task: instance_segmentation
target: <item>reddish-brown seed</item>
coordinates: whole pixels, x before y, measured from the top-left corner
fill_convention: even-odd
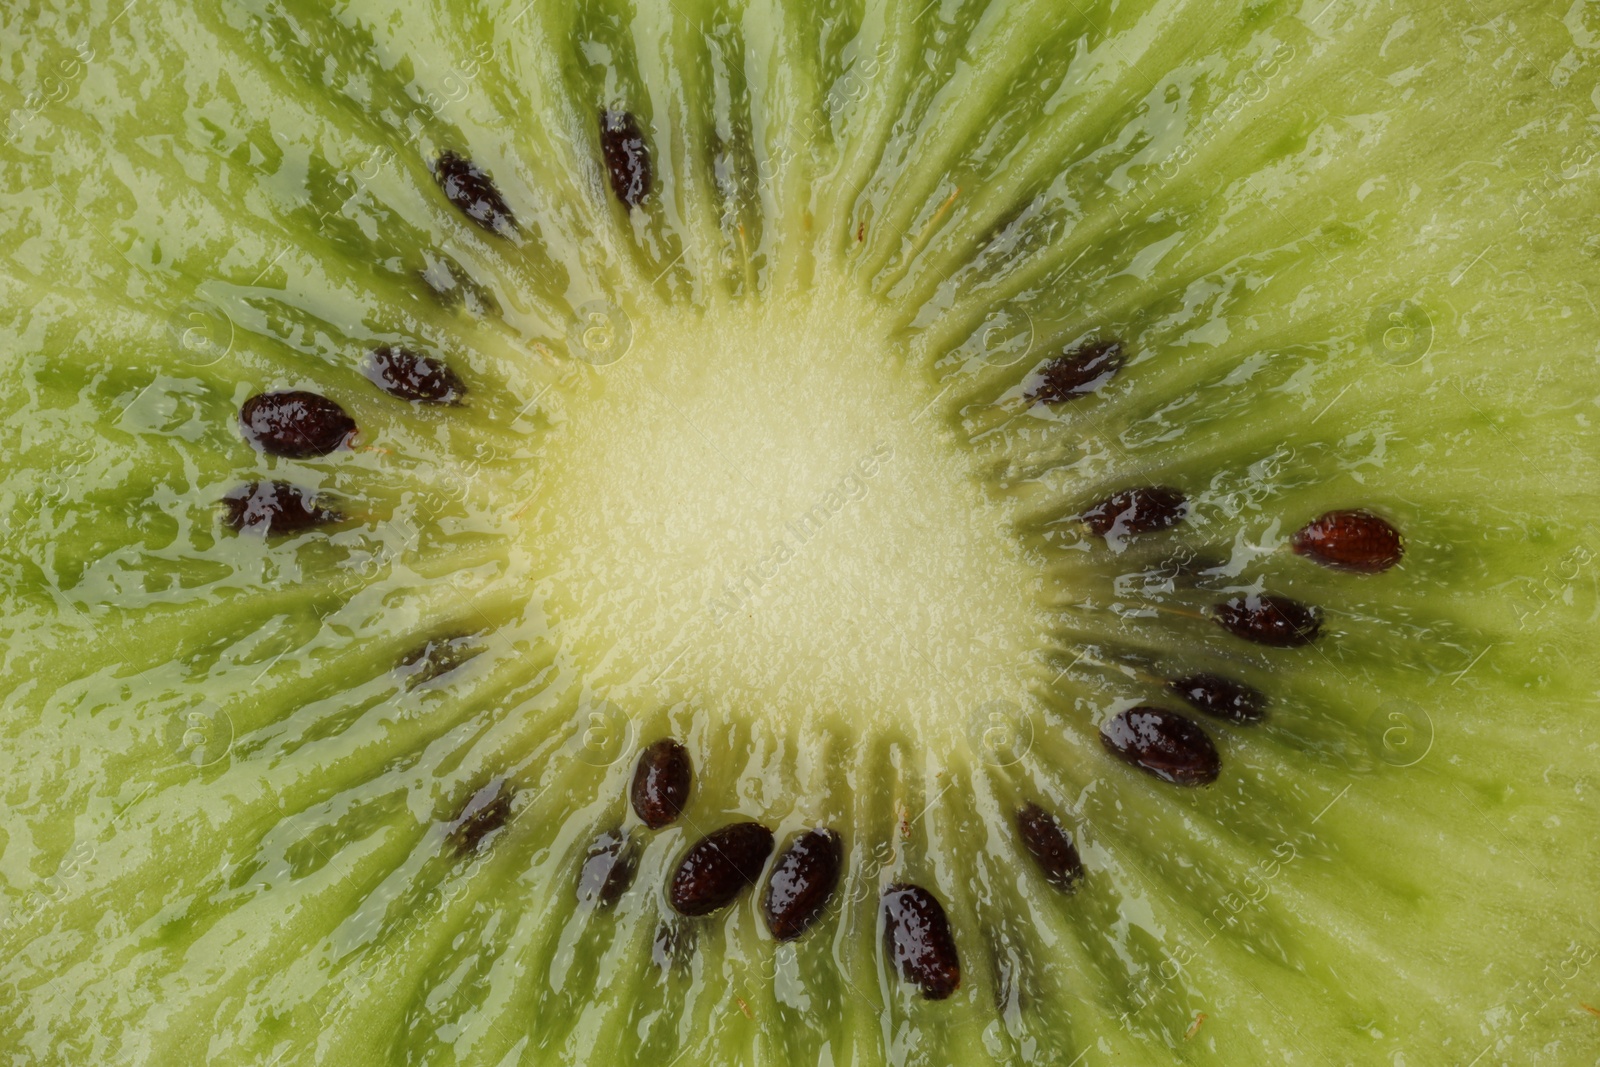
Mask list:
[[[1084,874],[1083,864],[1077,850],[1068,835],[1062,830],[1054,817],[1036,804],[1028,803],[1017,811],[1018,829],[1025,847],[1035,860],[1049,883],[1064,891],[1073,891]]]
[[[613,192],[622,203],[631,208],[643,202],[650,195],[652,180],[652,166],[648,148],[637,118],[631,112],[608,110],[600,115],[601,148]]]
[[[1110,495],[1082,513],[1080,517],[1094,535],[1104,537],[1108,535],[1129,536],[1168,529],[1183,521],[1188,511],[1186,496],[1180,491],[1171,487],[1153,486],[1121,490]]]
[[[1291,545],[1295,552],[1328,567],[1363,573],[1376,573],[1386,570],[1400,562],[1404,549],[1401,533],[1386,520],[1365,510],[1330,510],[1292,534]]]
[[[1214,606],[1213,617],[1220,626],[1236,636],[1267,646],[1285,648],[1304,646],[1314,641],[1320,632],[1321,618],[1317,609],[1283,596],[1251,594],[1234,598]]]
[[[511,815],[512,789],[503,780],[490,783],[471,797],[456,820],[447,837],[458,854],[466,854],[477,850],[488,836],[506,824]]]
[[[779,942],[798,939],[823,913],[837,885],[842,866],[843,852],[842,838],[832,829],[820,828],[801,834],[780,855],[769,878],[763,900],[763,914],[770,932]]]
[[[1102,726],[1101,739],[1104,747],[1114,756],[1164,781],[1182,785],[1204,785],[1215,781],[1220,772],[1220,757],[1213,743],[1202,727],[1183,715],[1159,707],[1139,706],[1121,712]]]
[[[1087,342],[1053,359],[1039,370],[1037,383],[1025,394],[1029,402],[1051,404],[1095,392],[1114,377],[1126,361],[1121,342],[1113,340]]]
[[[307,458],[325,455],[347,446],[357,431],[356,423],[335,401],[316,393],[299,389],[258,394],[251,397],[241,406],[240,423],[245,439],[254,447],[269,454],[290,458]]]
[[[638,844],[618,827],[601,833],[591,843],[579,873],[577,896],[580,902],[607,905],[615,903],[631,887],[637,868]]]
[[[888,887],[881,898],[886,943],[902,978],[916,985],[925,999],[942,1000],[951,995],[960,985],[960,967],[958,953],[944,909],[931,893],[917,885],[898,883]]]
[[[466,390],[457,375],[442,361],[398,347],[382,346],[373,350],[362,364],[361,370],[368,379],[389,395],[415,403],[446,404],[457,402]]]
[[[758,880],[763,866],[774,845],[773,833],[766,827],[754,821],[726,826],[709,834],[691,847],[678,864],[669,887],[669,900],[675,910],[686,916],[703,916],[727,906],[746,888]]]
[[[229,491],[223,498],[224,522],[235,531],[269,535],[289,534],[343,521],[344,516],[337,510],[319,503],[316,492],[281,481],[262,481],[243,484]]]
[[[1216,674],[1201,672],[1171,680],[1168,684],[1171,690],[1197,710],[1236,723],[1251,723],[1260,721],[1264,716],[1267,704],[1266,696],[1251,686]]]
[[[468,159],[448,149],[438,157],[434,170],[435,179],[448,200],[479,227],[491,233],[503,234],[515,226],[515,218],[491,177]]]
[[[659,829],[672,823],[680,814],[687,802],[692,786],[692,770],[689,756],[685,748],[675,739],[663,738],[651,744],[640,755],[632,782],[631,799],[634,811],[650,829]]]

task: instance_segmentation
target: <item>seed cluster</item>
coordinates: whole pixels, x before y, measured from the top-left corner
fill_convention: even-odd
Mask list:
[[[834,828],[816,827],[798,834],[780,850],[769,826],[744,820],[719,827],[692,843],[678,860],[665,887],[672,910],[687,918],[708,916],[731,905],[770,868],[758,908],[774,940],[798,941],[826,914],[844,871],[846,842]],[[1206,786],[1219,778],[1222,758],[1209,734],[1196,720],[1167,708],[1142,704],[1116,713],[1099,730],[1108,754],[1168,784]],[[930,1000],[946,999],[961,985],[960,959],[950,921],[939,899],[924,887],[900,881],[881,891],[879,913],[886,950],[902,978]],[[238,418],[245,441],[267,455],[294,460],[326,456],[349,448],[360,431],[354,419],[334,399],[304,389],[257,393],[242,404]],[[1299,528],[1289,541],[1294,554],[1333,569],[1369,575],[1399,564],[1405,548],[1398,528],[1368,510],[1329,511]],[[281,536],[342,522],[345,514],[310,491],[285,481],[267,480],[241,484],[223,497],[224,522],[234,530]],[[1289,597],[1263,592],[1236,596],[1211,606],[1209,617],[1227,634],[1259,645],[1287,650],[1308,645],[1321,636],[1322,611]],[[1112,543],[1173,529],[1188,520],[1192,505],[1182,488],[1147,484],[1114,491],[1073,516],[1093,535]],[[1072,346],[1037,367],[1023,387],[1029,405],[1058,405],[1097,394],[1122,371],[1129,357],[1121,339],[1097,338]],[[691,797],[695,772],[685,745],[671,737],[658,739],[640,752],[628,792],[631,809],[648,831],[659,831],[679,820]],[[447,363],[403,346],[385,344],[370,350],[358,368],[382,393],[414,405],[459,405],[467,389]],[[654,179],[649,146],[635,114],[607,109],[599,114],[599,150],[613,195],[630,210],[648,202]],[[478,228],[503,238],[517,233],[517,219],[490,175],[460,153],[443,151],[431,169],[445,198]],[[604,908],[621,900],[635,881],[642,844],[640,833],[617,826],[596,833],[577,875],[576,895],[585,904]],[[1014,811],[1017,839],[1048,885],[1064,893],[1076,892],[1086,874],[1075,842],[1052,813],[1029,801]],[[1165,689],[1200,714],[1241,727],[1264,721],[1269,700],[1245,682],[1207,671],[1165,679]],[[475,794],[448,830],[448,841],[459,856],[481,850],[512,817],[513,791],[498,781]],[[403,658],[397,668],[415,684],[446,674],[475,653],[463,636],[431,640]],[[665,936],[675,945],[694,933],[672,926]]]

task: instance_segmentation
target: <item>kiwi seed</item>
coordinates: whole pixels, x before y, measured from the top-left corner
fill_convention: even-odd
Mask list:
[[[652,183],[652,163],[639,121],[630,111],[606,110],[600,114],[600,130],[601,148],[611,187],[618,200],[630,208],[638,206],[648,198]]]
[[[504,826],[510,818],[512,805],[512,791],[502,779],[483,787],[469,799],[448,834],[448,840],[457,853],[463,855],[476,851],[490,835]]]
[[[1122,760],[1164,781],[1180,785],[1205,785],[1215,781],[1220,772],[1221,760],[1212,740],[1198,724],[1185,716],[1159,707],[1137,706],[1118,713],[1101,728],[1101,740],[1107,751]]]
[[[1261,594],[1251,594],[1232,598],[1213,607],[1213,618],[1221,627],[1234,635],[1265,646],[1285,648],[1304,646],[1314,641],[1320,632],[1321,618],[1317,609],[1286,597]]]
[[[1246,684],[1213,673],[1197,672],[1175,679],[1168,683],[1171,690],[1197,710],[1236,723],[1251,723],[1260,721],[1264,717],[1267,704],[1267,697],[1258,690]]]
[[[692,765],[686,749],[675,739],[663,738],[654,742],[641,753],[637,763],[631,789],[631,800],[634,811],[650,830],[658,830],[673,822],[679,815],[687,802],[692,786]]]
[[[441,361],[401,347],[381,346],[372,351],[362,365],[362,373],[388,395],[416,403],[437,404],[455,404],[465,393],[464,385],[452,369]]]
[[[1052,815],[1036,804],[1030,802],[1018,810],[1016,819],[1018,831],[1027,850],[1037,863],[1047,882],[1061,890],[1069,892],[1074,891],[1085,873],[1082,861],[1074,844]]]
[[[1364,509],[1329,511],[1297,530],[1290,540],[1294,551],[1328,567],[1362,573],[1377,573],[1388,569],[1400,562],[1403,554],[1403,542],[1399,530],[1382,518]]]
[[[961,975],[958,953],[944,909],[935,896],[920,886],[904,883],[889,885],[882,895],[881,902],[886,943],[903,979],[917,986],[925,999],[941,1000],[950,996],[960,985]]]
[[[1052,404],[1095,392],[1114,377],[1125,362],[1122,342],[1113,340],[1087,342],[1066,352],[1050,361],[1038,372],[1038,381],[1026,395],[1026,399],[1033,403]]]
[[[244,402],[240,411],[240,424],[246,440],[256,449],[272,455],[296,459],[322,456],[346,447],[357,432],[356,423],[335,401],[316,393],[299,389],[256,394]]]
[[[1085,511],[1080,517],[1094,535],[1103,537],[1115,533],[1125,535],[1143,534],[1168,529],[1182,522],[1187,514],[1187,499],[1181,491],[1169,487],[1152,486],[1122,490],[1112,494]]]
[[[840,835],[831,829],[817,828],[800,835],[780,854],[769,877],[761,908],[769,930],[778,941],[790,941],[800,938],[824,912],[838,883],[842,867],[843,845]]]
[[[274,535],[297,533],[317,527],[343,521],[344,516],[337,509],[321,504],[316,492],[282,481],[249,482],[230,490],[223,498],[225,523],[235,531]]]
[[[473,222],[485,231],[503,236],[515,228],[516,220],[491,177],[468,159],[447,149],[438,157],[434,171],[436,181],[448,200]]]
[[[774,845],[773,831],[758,822],[742,822],[723,827],[709,834],[691,847],[679,862],[670,882],[669,899],[674,909],[684,916],[703,916],[729,905],[742,890],[755,883]]]
[[[620,828],[612,828],[601,833],[592,841],[580,870],[577,887],[577,896],[581,903],[614,904],[631,886],[637,869],[638,843]]]

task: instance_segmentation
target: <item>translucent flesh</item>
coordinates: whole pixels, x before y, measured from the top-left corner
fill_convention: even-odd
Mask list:
[[[38,1063],[1578,1063],[1600,1054],[1592,868],[1600,317],[1595,305],[1600,19],[1592,6],[1134,3],[257,3],[7,9],[0,38],[0,409],[1,493],[0,1056]],[[659,889],[690,839],[742,817],[790,834],[827,823],[847,842],[841,899],[802,942],[774,945],[750,897],[707,921],[673,919]],[[1182,791],[1109,760],[1097,724],[1134,703],[1174,704],[1161,679],[1203,668],[1266,692],[1268,721],[1249,728],[1205,722],[1224,759],[1216,786]],[[612,909],[579,904],[572,889],[592,835],[622,822],[634,754],[669,732],[689,746],[698,776],[683,822],[646,840],[634,889]],[[878,891],[895,880],[923,883],[944,901],[964,963],[961,988],[934,1004],[897,979],[879,942]],[[337,399],[363,428],[356,450],[302,463],[258,455],[237,434],[238,404],[264,388],[309,388]],[[1289,533],[1327,508],[1371,507],[1406,532],[1405,562],[1371,578],[1323,570],[1286,549]],[[339,496],[352,521],[332,531],[269,541],[225,531],[215,502],[241,481],[280,477]],[[1310,649],[1244,645],[1200,616],[1219,598],[1264,589],[1320,606],[1327,621]],[[1191,517],[1173,532],[1111,546],[1065,519],[1113,490],[1152,482],[1185,490]],[[1099,395],[1046,410],[1023,402],[1031,370],[1087,336],[1121,338],[1130,363]],[[462,407],[413,408],[374,389],[359,362],[378,343],[445,357],[469,384]],[[653,145],[655,196],[630,215],[611,196],[598,160],[598,110],[635,111]],[[1074,897],[1051,891],[1020,847],[1011,814],[1025,800],[1051,807],[1080,846],[1088,874]],[[485,235],[442,197],[427,167],[446,148],[488,170],[521,224],[510,238]],[[464,857],[449,835],[468,798],[497,780],[513,790],[513,819]],[[395,665],[426,640],[464,635],[477,656],[419,686]]]

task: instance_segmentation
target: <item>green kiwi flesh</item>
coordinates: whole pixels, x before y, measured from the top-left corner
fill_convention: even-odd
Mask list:
[[[1600,25],[1594,6],[977,2],[372,3],[11,6],[0,34],[0,439],[7,518],[0,540],[0,1062],[158,1064],[1584,1063],[1600,1057],[1600,931],[1587,911],[1594,888],[1600,313],[1596,310]],[[638,800],[639,758],[654,750],[670,797]],[[805,913],[774,918],[773,871],[788,889]]]

